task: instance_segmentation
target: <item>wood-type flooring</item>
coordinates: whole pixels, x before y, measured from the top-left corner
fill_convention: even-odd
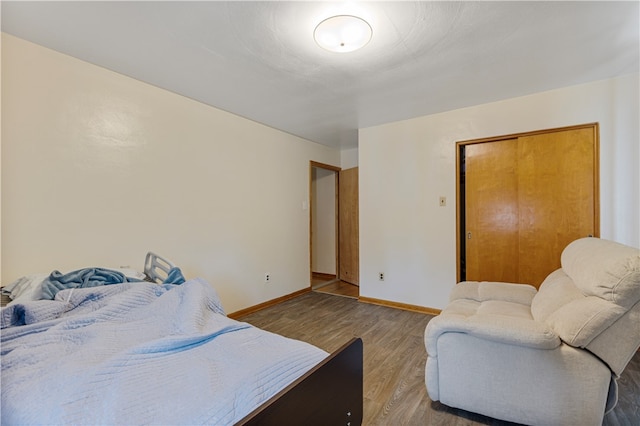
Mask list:
[[[245,316],[240,319],[266,330],[311,343],[329,352],[337,349],[352,337],[361,337],[364,344],[364,414],[363,425],[452,425],[456,426],[481,425],[508,425],[513,424],[445,406],[428,398],[424,382],[424,371],[426,356],[423,337],[426,325],[432,317],[428,315],[359,302],[351,298],[311,292],[296,298]],[[604,426],[640,425],[640,353],[638,351],[619,379],[619,402],[615,409],[605,417]]]
[[[359,295],[359,287],[355,285],[339,280],[334,280],[327,283],[323,283],[317,287],[315,286],[313,287],[314,291],[323,293],[336,295],[355,298],[357,299]]]

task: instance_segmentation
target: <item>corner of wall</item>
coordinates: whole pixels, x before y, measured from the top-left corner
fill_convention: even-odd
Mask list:
[[[348,148],[340,150],[340,165],[343,170],[353,168],[358,166],[358,147],[354,148]]]

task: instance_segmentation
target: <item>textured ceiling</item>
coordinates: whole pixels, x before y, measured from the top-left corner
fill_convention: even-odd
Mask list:
[[[347,148],[358,146],[356,129],[636,72],[640,64],[639,2],[276,2],[202,2],[2,2],[2,31],[270,126],[328,146]],[[372,41],[360,51],[343,54],[331,53],[318,47],[311,36],[317,23],[335,14],[357,14],[369,21],[374,30]]]

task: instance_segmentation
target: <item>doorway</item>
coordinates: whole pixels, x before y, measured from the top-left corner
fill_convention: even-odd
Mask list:
[[[341,187],[340,182],[341,168],[311,161],[310,166],[310,268],[311,273],[310,286],[314,291],[355,298],[359,297],[359,289],[356,283],[346,281],[344,275],[348,274],[347,281],[353,281],[353,269],[347,260],[353,258],[353,244],[345,245],[344,226],[341,230],[340,216],[344,216],[340,206],[349,208],[349,203],[340,197]],[[343,223],[353,222],[343,219]],[[341,263],[346,266],[341,268]],[[341,191],[346,194],[348,191]]]

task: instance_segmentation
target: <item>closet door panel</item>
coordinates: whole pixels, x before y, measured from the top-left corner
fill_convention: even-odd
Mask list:
[[[472,281],[476,280],[514,282],[518,282],[518,208],[517,167],[518,143],[517,139],[512,139],[469,145],[465,146],[465,167],[466,183],[465,196],[466,218],[466,279]]]
[[[519,215],[519,281],[539,286],[549,273],[560,267],[560,256],[563,249],[572,241],[578,238],[596,234],[595,197],[595,165],[594,132],[593,128],[583,128],[532,135],[518,138],[518,193]]]

